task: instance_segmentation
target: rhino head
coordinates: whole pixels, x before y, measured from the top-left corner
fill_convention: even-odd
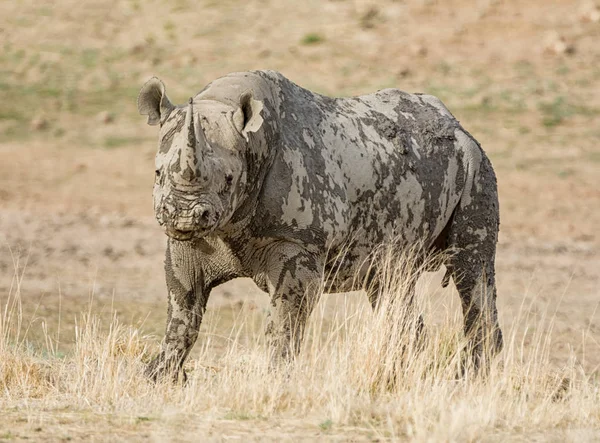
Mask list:
[[[240,95],[237,106],[216,100],[203,99],[199,96],[190,99],[187,105],[177,106],[172,104],[166,95],[164,83],[154,77],[142,87],[138,99],[138,109],[141,115],[148,115],[148,125],[160,125],[159,138],[159,148],[156,158],[155,181],[153,193],[155,216],[169,237],[179,240],[189,240],[207,235],[226,224],[244,199],[247,178],[246,151],[250,142],[250,132],[258,132],[263,122],[261,115],[262,102],[254,100],[252,90]]]

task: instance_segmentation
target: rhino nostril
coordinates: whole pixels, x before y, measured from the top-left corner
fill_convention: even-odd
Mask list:
[[[208,221],[210,216],[210,214],[209,210],[204,210],[201,215],[201,217],[204,221]]]

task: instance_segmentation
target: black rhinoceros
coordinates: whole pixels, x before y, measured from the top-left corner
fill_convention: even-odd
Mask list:
[[[138,98],[138,112],[148,116],[148,124],[160,126],[154,190],[154,206],[157,220],[168,236],[165,265],[169,304],[166,333],[159,356],[149,365],[148,372],[154,378],[174,369],[180,369],[195,342],[209,295],[213,287],[236,277],[250,277],[270,295],[272,307],[266,331],[275,356],[289,357],[300,341],[306,321],[317,298],[328,260],[344,247],[344,258],[327,287],[333,292],[343,289],[341,283],[358,272],[375,245],[393,238],[399,248],[419,243],[432,250],[454,249],[444,263],[461,296],[465,325],[476,358],[483,352],[479,343],[487,336],[496,352],[503,344],[497,321],[494,259],[499,225],[499,211],[495,173],[480,146],[436,97],[387,89],[368,95],[346,98],[331,98],[307,91],[273,70],[234,73],[213,81],[184,105],[174,106],[166,96],[164,83],[154,77],[143,86]],[[377,287],[369,292],[373,305],[377,299]]]

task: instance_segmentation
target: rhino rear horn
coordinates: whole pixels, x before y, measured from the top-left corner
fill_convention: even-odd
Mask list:
[[[260,114],[264,106],[262,102],[254,99],[253,92],[250,90],[243,93],[240,97],[240,107],[233,113],[233,122],[239,133],[245,137],[246,141],[249,141],[249,132],[257,132],[260,128],[263,122],[263,118]]]
[[[141,89],[137,99],[138,110],[141,115],[148,115],[148,125],[154,125],[160,123],[161,118],[169,114],[174,107],[167,97],[165,90],[165,86],[163,82],[157,78],[154,77],[147,81]]]

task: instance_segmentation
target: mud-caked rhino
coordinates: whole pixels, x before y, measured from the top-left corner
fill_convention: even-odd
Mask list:
[[[298,348],[306,321],[317,298],[329,260],[345,250],[331,281],[326,284],[332,293],[343,289],[341,284],[360,271],[374,246],[393,238],[399,249],[420,242],[426,249],[451,250],[444,263],[461,296],[465,327],[476,358],[482,353],[481,341],[487,338],[495,352],[502,347],[502,337],[497,321],[494,259],[499,225],[499,209],[495,173],[480,146],[435,96],[385,89],[372,94],[347,98],[331,98],[306,90],[274,71],[237,72],[217,79],[183,105],[172,105],[159,78],[152,78],[142,88],[138,98],[138,111],[160,128],[153,197],[156,217],[168,236],[165,265],[169,307],[166,331],[160,354],[149,365],[148,374],[154,378],[180,370],[196,339],[210,292],[215,286],[237,277],[249,277],[271,297],[271,309],[266,332],[274,357],[289,358]],[[370,285],[369,297],[375,307],[377,299],[377,285]]]

